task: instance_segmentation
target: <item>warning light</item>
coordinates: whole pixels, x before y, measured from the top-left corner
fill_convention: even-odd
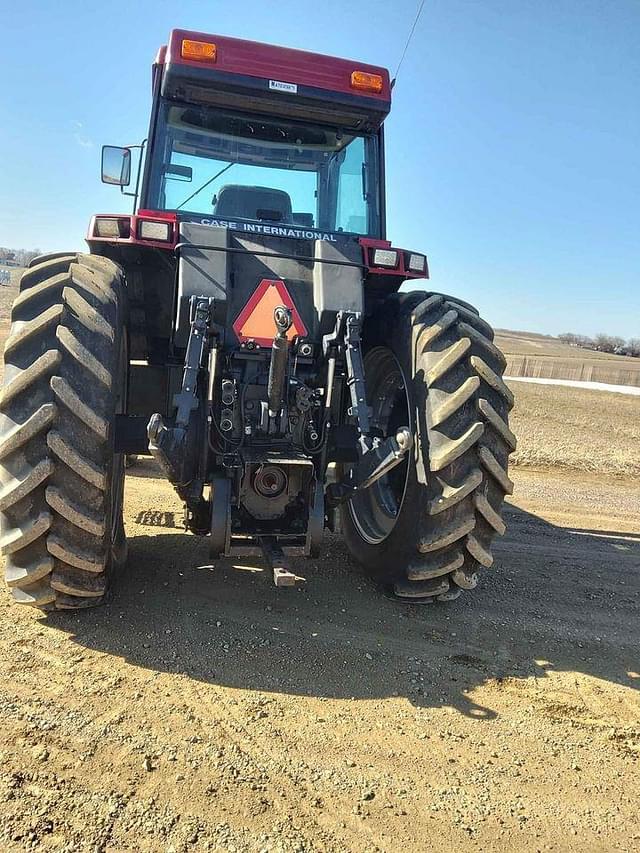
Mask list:
[[[377,94],[381,93],[383,89],[383,79],[381,75],[360,71],[353,71],[351,75],[351,87],[363,91],[373,92]]]
[[[215,44],[187,39],[183,39],[181,46],[181,58],[209,62],[216,62],[217,52]]]
[[[299,314],[290,294],[282,280],[275,280],[263,279],[258,286],[233,324],[233,329],[240,342],[252,340],[261,346],[271,346],[276,330],[274,320],[274,310],[279,306],[284,306],[291,309],[293,320],[292,324],[287,333],[287,337],[290,341],[297,337],[305,337],[308,333],[306,327]]]

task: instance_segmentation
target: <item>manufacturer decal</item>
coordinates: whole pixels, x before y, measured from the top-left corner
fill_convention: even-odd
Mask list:
[[[293,93],[297,93],[298,89],[297,84],[285,82],[274,80],[269,80],[269,89],[272,90]]]
[[[339,242],[334,234],[297,228],[284,225],[280,226],[274,225],[268,225],[230,221],[221,219],[203,218],[199,220],[202,225],[225,228],[241,232],[302,239],[313,239],[331,242]]]

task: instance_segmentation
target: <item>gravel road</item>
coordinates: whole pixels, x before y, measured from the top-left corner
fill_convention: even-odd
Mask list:
[[[411,607],[390,602],[358,574],[338,537],[329,536],[325,558],[295,563],[306,584],[295,590],[276,590],[253,557],[210,565],[205,542],[180,532],[180,508],[170,488],[145,460],[129,471],[126,508],[131,561],[110,603],[93,612],[44,616],[12,606],[3,591],[0,599],[0,850],[5,851],[356,851],[602,851],[639,849],[640,657],[640,486],[627,481],[515,470],[516,497],[507,510],[509,529],[481,588],[449,605]]]

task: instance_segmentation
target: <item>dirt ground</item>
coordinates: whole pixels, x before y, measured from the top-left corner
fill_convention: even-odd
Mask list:
[[[181,533],[178,502],[147,460],[130,470],[127,487],[128,568],[109,604],[93,612],[41,616],[0,599],[0,850],[5,851],[263,851],[640,850],[638,763],[640,748],[640,649],[639,638],[640,486],[629,481],[516,469],[516,498],[507,510],[509,529],[481,588],[449,605],[407,607],[387,600],[356,571],[339,537],[329,536],[326,557],[295,564],[307,581],[302,589],[277,591],[253,558],[209,564],[206,542]]]
[[[516,496],[507,509],[508,532],[496,549],[497,560],[479,589],[448,605],[406,606],[388,600],[359,574],[338,536],[328,536],[325,557],[295,564],[307,581],[300,589],[276,591],[254,557],[209,564],[206,541],[182,533],[178,500],[147,459],[128,471],[126,503],[130,561],[108,604],[92,612],[44,616],[11,605],[5,590],[0,590],[0,853],[29,850],[103,853],[208,851],[354,851],[640,851],[638,773],[640,749],[640,484],[635,480],[572,471],[515,468]],[[0,334],[7,330],[9,287],[0,296]],[[519,426],[534,435],[531,421]]]

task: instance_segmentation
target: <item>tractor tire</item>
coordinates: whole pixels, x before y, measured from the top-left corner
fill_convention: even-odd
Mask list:
[[[348,548],[356,560],[399,599],[422,603],[452,600],[477,585],[479,569],[492,566],[492,538],[505,532],[501,511],[505,496],[514,488],[507,474],[508,458],[517,443],[507,421],[514,397],[502,378],[506,360],[493,342],[493,331],[470,305],[445,295],[416,292],[391,295],[364,325],[366,393],[372,412],[372,425],[381,437],[393,434],[402,426],[409,426],[415,443],[406,461],[372,487],[355,496],[342,509],[342,527]]]
[[[120,269],[108,259],[90,255],[61,253],[36,258],[22,276],[19,294],[12,309],[10,334],[6,342],[4,382],[0,395],[0,547],[5,559],[5,578],[14,600],[46,610],[84,608],[102,603],[113,571],[127,560],[122,511],[124,480],[124,457],[114,454],[115,414],[125,411],[128,372],[124,285]]]

